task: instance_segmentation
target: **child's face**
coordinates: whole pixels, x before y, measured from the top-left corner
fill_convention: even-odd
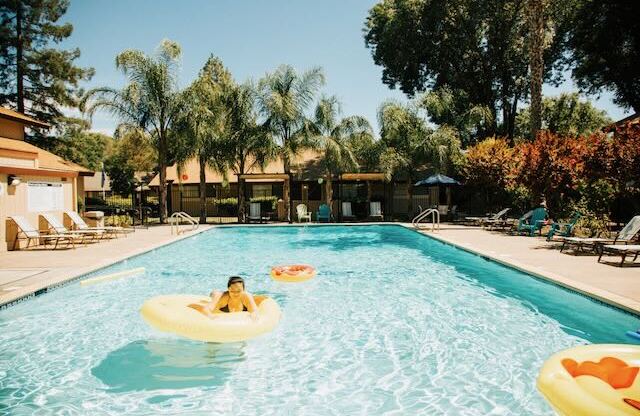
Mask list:
[[[238,282],[231,284],[228,288],[228,292],[230,297],[233,298],[239,298],[242,293],[244,289],[244,285],[240,282]]]

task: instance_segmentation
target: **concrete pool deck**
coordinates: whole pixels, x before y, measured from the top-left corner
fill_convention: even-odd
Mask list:
[[[424,234],[569,288],[626,310],[640,314],[640,262],[623,268],[598,263],[596,255],[575,255],[560,253],[558,243],[548,243],[543,238],[514,236],[491,232],[478,228],[444,224],[438,232],[420,231]],[[201,225],[197,231],[184,233],[179,236],[171,235],[169,226],[153,226],[148,229],[140,229],[128,237],[102,241],[74,249],[52,250],[29,250],[0,253],[0,307],[29,296],[46,288],[53,287],[93,271],[133,256],[210,229],[214,225]],[[412,229],[411,224],[400,224]],[[366,225],[356,223],[347,225]],[[285,224],[269,224],[275,226]]]

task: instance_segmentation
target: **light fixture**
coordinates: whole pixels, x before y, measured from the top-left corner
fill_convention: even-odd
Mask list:
[[[15,175],[8,175],[8,185],[11,186],[16,186],[20,184],[21,183],[21,179]]]
[[[317,182],[319,183],[317,184],[322,184],[324,180],[323,178],[318,178]]]

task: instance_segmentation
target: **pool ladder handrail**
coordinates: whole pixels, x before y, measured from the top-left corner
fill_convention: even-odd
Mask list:
[[[171,234],[174,235],[174,227],[175,229],[175,234],[178,235],[187,231],[193,231],[197,229],[199,225],[198,221],[186,213],[184,212],[175,212],[170,216],[169,221],[171,225]],[[180,230],[180,224],[181,220],[182,220],[191,226],[188,230]]]
[[[431,214],[431,222],[432,226],[431,230],[434,231],[440,229],[440,213],[438,209],[432,208],[421,212],[413,218],[412,223],[413,227],[419,230],[424,229],[420,226],[420,222],[426,218]]]

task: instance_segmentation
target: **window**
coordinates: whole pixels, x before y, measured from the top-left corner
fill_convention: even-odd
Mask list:
[[[317,183],[317,181],[312,181],[314,182],[308,182],[308,200],[313,201],[320,201],[322,197],[322,187],[323,185]]]
[[[252,189],[252,197],[263,197],[272,196],[272,185],[270,184],[253,184]]]

